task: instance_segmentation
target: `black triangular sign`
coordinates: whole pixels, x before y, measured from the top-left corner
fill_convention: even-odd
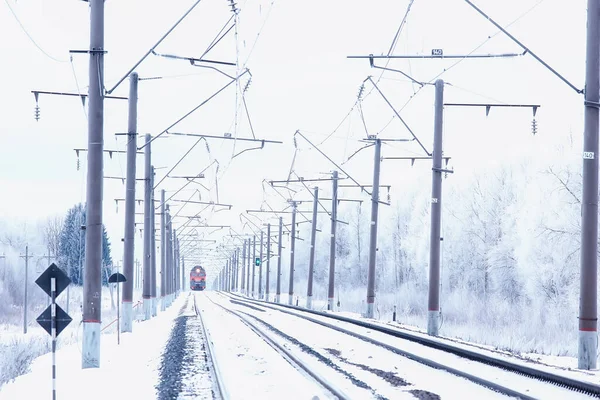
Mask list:
[[[122,274],[117,272],[118,273],[113,273],[109,278],[108,282],[110,283],[114,283],[125,282],[127,281],[126,277]]]
[[[73,319],[56,303],[56,336],[58,336],[70,323]],[[51,329],[51,310],[52,304],[46,308],[46,309],[36,320],[50,335],[52,334]]]
[[[35,282],[48,296],[51,296],[50,287],[51,289],[51,279],[52,277],[56,278],[56,297],[58,297],[62,291],[72,282],[69,278],[56,264],[52,263],[38,278]]]

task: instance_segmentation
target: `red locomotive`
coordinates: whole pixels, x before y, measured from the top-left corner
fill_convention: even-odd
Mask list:
[[[206,286],[206,272],[202,266],[196,266],[191,269],[190,274],[190,289],[194,291],[196,290],[203,291]]]

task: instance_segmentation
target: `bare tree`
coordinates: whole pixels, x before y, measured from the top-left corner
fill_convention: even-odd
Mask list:
[[[56,215],[58,216],[49,217],[46,221],[42,227],[42,232],[45,243],[50,253],[55,259],[58,257],[60,244],[60,238],[63,227],[63,217]]]

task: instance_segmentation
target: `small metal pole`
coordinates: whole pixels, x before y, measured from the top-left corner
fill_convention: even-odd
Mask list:
[[[279,217],[279,230],[278,243],[277,266],[277,274],[276,293],[276,297],[275,301],[278,303],[280,302],[281,286],[281,270],[282,236],[282,230],[283,222],[282,217]]]
[[[51,323],[52,345],[52,396],[53,400],[56,400],[56,278],[52,276],[51,281]]]
[[[271,226],[272,225],[268,224],[267,231],[267,249],[266,262],[267,260],[266,267],[266,276],[265,291],[265,295],[266,301],[269,301],[269,297],[270,273],[270,261],[271,253],[270,249],[271,241]]]
[[[313,285],[314,267],[315,252],[316,236],[316,229],[318,210],[318,187],[315,187],[314,189],[313,212],[311,230],[311,239],[309,261],[309,272],[307,290],[307,301],[306,306],[308,309],[312,309]]]
[[[289,287],[289,291],[288,304],[291,305],[293,304],[294,284],[294,267],[295,255],[294,253],[295,249],[296,227],[296,202],[292,202],[292,221],[291,225],[292,227],[291,232],[290,259]]]
[[[338,171],[333,171],[332,176],[333,185],[332,196],[331,228],[330,249],[330,264],[329,275],[328,298],[328,310],[334,310],[335,285],[335,269],[336,247],[336,236],[337,214],[337,206],[338,176]]]

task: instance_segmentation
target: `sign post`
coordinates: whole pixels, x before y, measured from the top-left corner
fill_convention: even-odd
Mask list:
[[[73,320],[61,307],[56,304],[56,299],[72,281],[68,277],[57,265],[53,263],[37,278],[36,283],[51,299],[51,303],[36,320],[52,337],[52,399],[56,400],[56,338],[62,331]]]
[[[122,274],[118,272],[112,274],[109,278],[108,282],[111,283],[116,283],[117,285],[117,332],[118,344],[120,344],[120,296],[119,283],[121,282],[125,282],[127,281],[126,277]]]

